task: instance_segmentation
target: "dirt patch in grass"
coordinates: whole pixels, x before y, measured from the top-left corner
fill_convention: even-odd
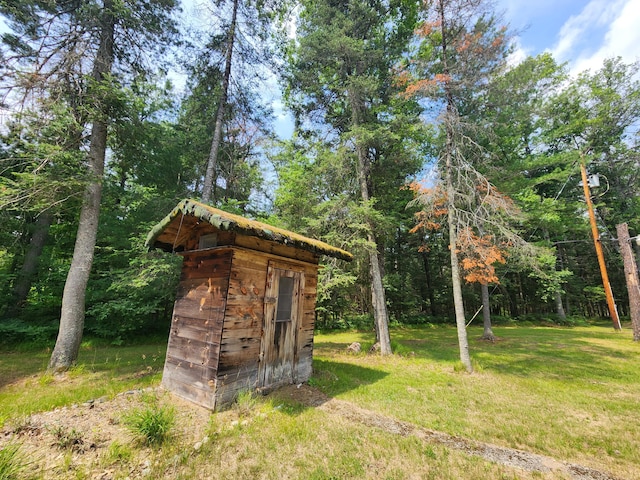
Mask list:
[[[127,477],[132,479],[147,477],[149,473],[148,448],[142,447],[142,455],[132,455],[123,462],[118,453],[119,448],[137,443],[134,435],[121,423],[124,413],[135,408],[143,408],[146,404],[145,396],[153,395],[159,397],[161,403],[170,403],[176,407],[177,423],[180,427],[175,436],[186,437],[187,441],[203,437],[209,418],[210,412],[158,389],[151,388],[124,392],[110,400],[105,397],[90,400],[84,403],[35,414],[9,423],[0,433],[0,449],[10,442],[19,443],[22,451],[28,453],[30,470],[35,478],[74,478],[77,471],[82,471],[86,478],[107,480],[114,478],[123,478],[121,470],[116,464],[129,463]],[[118,475],[113,476],[118,469]]]

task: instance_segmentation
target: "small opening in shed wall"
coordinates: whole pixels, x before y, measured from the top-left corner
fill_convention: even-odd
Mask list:
[[[199,249],[203,249],[212,248],[217,246],[217,243],[218,237],[216,233],[211,233],[213,234],[208,234],[200,236],[199,241]]]
[[[282,276],[279,280],[278,297],[277,309],[275,321],[280,322],[291,321],[291,314],[294,290],[294,277],[286,277]]]

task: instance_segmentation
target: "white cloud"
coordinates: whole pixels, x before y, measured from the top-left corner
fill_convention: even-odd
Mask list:
[[[554,57],[560,61],[569,61],[571,70],[576,73],[586,69],[599,69],[604,59],[613,56],[622,56],[626,62],[635,61],[640,55],[640,30],[637,26],[640,22],[640,3],[636,0],[592,0],[580,13],[569,18],[559,32],[559,40],[551,50]]]
[[[514,49],[511,53],[507,59],[508,65],[513,67],[521,63],[530,55],[530,51],[522,46],[521,42],[519,38],[515,38],[514,43]]]
[[[624,0],[617,0],[612,2],[609,0],[593,0],[577,15],[571,16],[562,27],[559,33],[559,39],[556,45],[552,49],[554,56],[561,60],[570,60],[573,53],[588,39],[593,40],[593,38],[589,38],[597,27],[603,27],[613,21],[615,14],[619,9]]]
[[[590,55],[581,56],[576,59],[574,66],[574,71],[581,71],[587,69],[597,70],[601,67],[604,59],[619,56],[623,58],[625,62],[629,63],[640,59],[640,3],[635,0],[627,0],[626,5],[623,5],[615,19],[611,22],[608,30],[604,37],[603,43],[597,51]]]

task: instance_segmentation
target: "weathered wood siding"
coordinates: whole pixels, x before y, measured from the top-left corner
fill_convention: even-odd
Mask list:
[[[162,383],[164,387],[187,399],[211,409],[223,407],[232,402],[240,391],[265,387],[261,374],[261,343],[264,335],[265,305],[265,291],[269,264],[275,262],[278,268],[289,268],[303,274],[300,313],[296,326],[293,347],[293,371],[289,381],[300,382],[307,381],[312,372],[313,335],[317,280],[317,257],[303,254],[304,260],[290,259],[263,251],[272,249],[266,243],[261,241],[262,252],[235,246],[225,246],[183,253],[182,274],[174,310]],[[283,246],[272,250],[290,255],[293,249]],[[232,241],[230,236],[221,240]]]
[[[285,259],[276,255],[239,248],[234,248],[223,329],[221,341],[217,388],[217,404],[221,406],[233,401],[239,391],[263,387],[259,378],[261,345],[264,327],[265,293],[269,261],[287,262],[295,268],[304,272],[305,280],[303,313],[298,324],[296,343],[296,362],[294,376],[294,381],[301,382],[306,381],[311,374],[314,314],[317,279],[317,265],[299,261]]]
[[[218,366],[231,267],[232,249],[224,248],[188,253],[184,255],[181,279],[174,309],[162,382],[164,387],[207,408],[214,408],[216,401],[216,386],[218,374]]]
[[[317,265],[312,268],[307,268],[305,272],[305,280],[302,318],[298,325],[297,352],[297,382],[302,382],[306,381],[311,377],[312,371],[313,348],[315,317],[315,311],[317,292]]]

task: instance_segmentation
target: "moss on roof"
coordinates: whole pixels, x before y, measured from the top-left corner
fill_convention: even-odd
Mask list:
[[[351,261],[353,257],[349,252],[320,241],[303,236],[290,231],[223,211],[191,199],[184,199],[174,209],[149,232],[145,244],[150,248],[154,247],[157,240],[163,232],[178,215],[190,215],[207,222],[219,230],[236,232],[295,247],[318,254],[326,255],[345,260]]]

